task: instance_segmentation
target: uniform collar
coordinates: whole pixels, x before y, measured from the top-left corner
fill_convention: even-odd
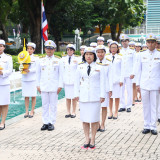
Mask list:
[[[126,48],[122,47],[122,50],[126,50],[125,51],[129,49],[130,49],[129,46]]]
[[[49,59],[51,59],[55,56],[53,55],[49,57],[47,54],[46,57]]]
[[[67,55],[68,59],[70,56],[71,58],[74,57],[74,53],[72,56]]]
[[[152,51],[151,52],[148,48],[149,53],[151,53],[151,54],[155,52],[157,50],[155,49]]]
[[[93,62],[90,64],[89,65],[86,61],[86,64],[87,66],[90,65],[91,67],[95,65],[95,62]]]
[[[6,56],[5,55],[4,51],[0,56],[2,57]]]
[[[97,62],[101,62],[103,63],[105,59],[105,56],[102,60],[102,61],[99,60],[101,59],[97,58]]]
[[[117,57],[116,56],[119,54],[117,53],[114,55],[111,53],[112,58],[113,56]]]

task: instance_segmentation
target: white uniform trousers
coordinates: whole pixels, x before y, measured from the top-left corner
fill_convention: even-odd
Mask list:
[[[157,114],[159,120],[160,118],[160,90],[159,93],[159,97],[158,95],[159,100],[158,107],[158,116]]]
[[[130,77],[125,77],[124,80],[123,86],[121,88],[120,104],[120,108],[131,108],[132,104],[133,96],[133,92],[132,79],[128,78]],[[125,87],[126,85],[127,95],[127,105],[125,102]]]
[[[141,88],[141,93],[143,106],[144,122],[144,129],[147,129],[156,130],[157,113],[158,105],[158,95],[159,91],[150,91],[142,89]]]
[[[41,92],[42,104],[42,118],[43,124],[49,124],[47,123],[55,124],[56,118],[57,110],[58,96],[56,92]]]

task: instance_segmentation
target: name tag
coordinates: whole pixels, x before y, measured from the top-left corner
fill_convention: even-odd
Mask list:
[[[160,60],[160,58],[154,58],[154,60]]]
[[[77,63],[77,61],[75,60],[72,61],[75,63]]]
[[[95,70],[96,72],[100,72],[100,70]]]
[[[147,57],[143,57],[143,59],[147,59]]]

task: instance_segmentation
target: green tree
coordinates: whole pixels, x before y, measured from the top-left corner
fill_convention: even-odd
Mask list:
[[[143,3],[143,0],[109,0],[108,16],[109,20],[110,28],[111,32],[111,36],[113,40],[119,40],[119,36],[123,29],[130,27],[135,27],[139,25],[143,22],[144,13],[145,9],[145,7]],[[116,33],[116,29],[117,23],[119,26],[119,30],[117,36]]]
[[[12,0],[1,0],[0,3],[0,30],[2,30],[3,34],[2,33],[1,38],[5,40],[6,41],[8,41],[8,35],[6,30],[6,26],[5,26],[7,22],[7,18],[12,6]]]

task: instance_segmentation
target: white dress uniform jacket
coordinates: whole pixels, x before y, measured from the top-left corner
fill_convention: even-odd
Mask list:
[[[93,61],[90,65],[91,67],[91,71],[89,76],[88,77],[87,70],[89,64],[86,62],[79,65],[76,72],[76,76],[74,92],[75,97],[79,97],[79,101],[82,102],[95,102],[100,101],[100,98],[105,98],[105,90],[106,92],[104,85],[105,87],[105,75],[104,68],[94,62]]]
[[[117,83],[124,82],[124,77],[122,75],[122,66],[121,68],[122,62],[122,55],[120,54],[115,54],[114,56],[115,56],[114,60],[112,64],[112,76],[113,76],[112,80],[113,84]],[[113,60],[113,56],[112,54],[111,54],[107,56],[109,59]]]
[[[31,57],[31,65],[29,67],[29,73],[25,74],[22,74],[22,81],[35,81],[36,79],[36,71],[39,58],[33,54],[29,57]]]
[[[2,71],[3,73],[4,74],[0,75],[0,89],[1,93],[0,100],[0,105],[8,105],[10,102],[10,82],[9,77],[12,72],[13,68],[12,56],[11,58],[11,56],[4,53],[3,52],[0,56],[0,65],[2,69],[3,67]]]
[[[131,77],[129,76],[133,74],[133,70],[134,66],[133,62],[135,54],[133,53],[136,52],[128,47],[126,48],[122,48],[120,51],[120,52],[122,55],[122,71],[123,77]]]
[[[9,85],[10,83],[9,77],[12,72],[13,68],[12,56],[11,58],[11,56],[4,53],[3,52],[0,56],[1,57],[0,60],[0,66],[4,69],[2,70],[3,74],[4,75],[0,75],[0,85]]]
[[[70,64],[68,63],[69,59],[69,56],[67,55],[65,56],[63,56],[61,60],[63,65],[63,83],[67,85],[74,85],[74,83],[75,75],[78,64],[78,60],[76,56],[74,55],[71,56],[71,60]]]
[[[145,51],[141,54],[140,54],[137,65],[137,70],[139,74],[137,76],[137,80],[136,84],[137,86],[140,85],[140,88],[147,90],[160,90],[160,52],[155,49],[153,52],[152,52],[148,50]]]
[[[102,67],[104,68],[105,76],[105,80],[106,78],[105,83],[106,92],[112,91],[113,87],[112,71],[112,65],[110,61],[105,58],[102,60]],[[100,61],[98,58],[96,62],[99,63],[100,63]]]
[[[63,82],[62,75],[63,67],[61,62],[59,58],[58,58],[53,55],[52,57],[47,56],[43,58],[40,59],[37,68],[37,86],[40,86],[41,91],[44,92],[57,92],[58,87],[63,88]]]

